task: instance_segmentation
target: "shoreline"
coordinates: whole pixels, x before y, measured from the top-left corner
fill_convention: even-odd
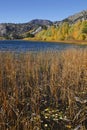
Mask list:
[[[69,40],[71,41],[67,40],[63,41],[59,40],[44,40],[32,39],[21,39],[25,41],[30,41],[43,42],[48,42],[61,43],[72,44],[83,45],[87,45],[87,41],[79,40]]]
[[[61,43],[72,44],[83,45],[87,45],[87,39],[86,41],[82,40],[63,40],[65,41],[59,40],[43,40],[28,38],[30,39],[23,38],[25,39],[0,39],[0,41],[5,41],[6,40],[13,41],[17,40],[18,41],[22,40],[20,41],[29,41],[34,42],[32,41],[39,42],[44,42],[57,43]]]

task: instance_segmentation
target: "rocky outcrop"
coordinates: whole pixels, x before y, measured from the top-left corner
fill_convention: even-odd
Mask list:
[[[0,36],[4,36],[7,32],[5,24],[0,24]]]

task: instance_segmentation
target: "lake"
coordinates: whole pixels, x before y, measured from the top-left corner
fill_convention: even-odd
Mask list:
[[[52,50],[50,51],[64,50],[70,48],[87,48],[87,47],[85,44],[84,46],[73,44],[59,43],[47,42],[43,42],[29,41],[15,40],[4,40],[2,41],[1,39],[0,44],[0,51],[10,51],[19,52],[34,51],[45,51]]]

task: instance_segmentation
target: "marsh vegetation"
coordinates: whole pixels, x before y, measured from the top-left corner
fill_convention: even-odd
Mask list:
[[[69,49],[64,51],[58,52],[53,52],[49,51],[45,53],[43,52],[39,52],[35,53],[31,52],[21,53],[18,54],[10,52],[0,52],[0,130],[78,130],[78,129],[82,130],[86,130],[87,128],[87,50],[85,49]]]

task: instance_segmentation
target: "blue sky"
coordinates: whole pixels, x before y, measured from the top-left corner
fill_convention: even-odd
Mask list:
[[[62,20],[62,19],[74,14],[75,13],[79,12],[83,10],[86,10],[87,8],[87,0],[0,0],[0,23],[4,22],[17,23],[21,23],[28,22],[33,19],[47,19],[52,21],[61,20]]]

